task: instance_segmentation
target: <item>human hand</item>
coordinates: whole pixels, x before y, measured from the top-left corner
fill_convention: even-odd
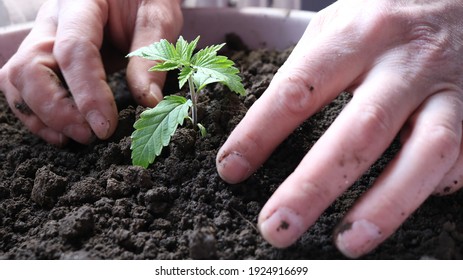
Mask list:
[[[70,138],[81,143],[89,143],[95,135],[102,140],[112,135],[117,125],[118,115],[113,95],[106,81],[105,66],[117,64],[117,59],[124,60],[128,52],[164,38],[173,40],[178,36],[182,23],[180,0],[136,0],[132,1],[116,0],[50,0],[41,7],[34,26],[15,54],[0,71],[0,89],[5,95],[11,109],[30,131],[52,144],[63,145]],[[127,65],[127,79],[134,98],[140,105],[153,106],[163,97],[161,91],[166,75],[161,73],[147,73],[148,62],[133,57]],[[111,56],[111,52],[118,56]]]
[[[438,1],[361,0],[353,1],[339,1],[316,15],[285,64],[280,69],[263,95],[250,109],[245,117],[232,133],[217,155],[217,166],[220,176],[229,183],[236,183],[246,179],[264,162],[271,153],[295,128],[346,89],[353,93],[353,98],[327,131],[311,149],[296,169],[280,186],[262,209],[258,221],[260,232],[266,240],[276,247],[286,247],[292,244],[314,223],[324,210],[375,162],[400,132],[403,145],[400,151],[366,194],[359,199],[334,232],[336,246],[346,256],[356,258],[371,251],[388,237],[432,194],[452,193],[463,186],[462,120],[463,115],[461,58],[463,54],[463,27],[460,19],[463,14],[463,1],[446,0]]]

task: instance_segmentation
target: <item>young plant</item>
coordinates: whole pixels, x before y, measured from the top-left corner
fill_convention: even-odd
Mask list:
[[[194,53],[200,36],[188,43],[182,36],[177,41],[175,45],[164,39],[160,41],[139,49],[127,55],[127,57],[137,56],[158,62],[148,71],[162,71],[179,70],[178,80],[180,89],[188,83],[190,94],[190,99],[180,96],[166,96],[157,106],[144,111],[134,125],[135,130],[131,136],[132,163],[146,168],[150,164],[159,156],[164,146],[168,145],[179,124],[183,125],[185,119],[190,119],[194,126],[198,126],[203,136],[206,132],[204,127],[197,121],[197,106],[199,93],[206,85],[218,82],[224,84],[232,91],[242,95],[246,94],[239,75],[239,71],[227,57],[216,54],[225,44],[209,46]]]

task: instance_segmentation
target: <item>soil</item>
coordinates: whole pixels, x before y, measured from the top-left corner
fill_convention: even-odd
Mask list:
[[[286,249],[273,248],[261,238],[255,227],[258,213],[272,193],[297,165],[303,156],[323,133],[350,99],[349,94],[343,93],[332,103],[304,123],[280,145],[267,162],[245,182],[235,185],[225,184],[216,173],[215,158],[218,149],[255,100],[262,94],[278,68],[285,60],[290,50],[281,53],[267,50],[234,52],[231,57],[241,70],[248,96],[241,97],[229,92],[219,85],[209,87],[201,98],[199,119],[208,128],[208,136],[201,138],[196,130],[187,125],[178,130],[171,143],[148,169],[132,166],[130,156],[130,137],[133,123],[143,108],[136,107],[131,100],[121,71],[109,78],[120,108],[120,123],[114,136],[107,141],[97,141],[87,146],[71,143],[63,148],[51,146],[29,133],[10,111],[4,98],[0,96],[0,259],[345,259],[334,247],[332,240],[333,229],[352,204],[371,184],[400,147],[396,140],[380,159],[341,197],[335,201],[297,243]],[[368,259],[461,259],[463,255],[463,191],[449,196],[429,198],[383,245],[363,258]]]

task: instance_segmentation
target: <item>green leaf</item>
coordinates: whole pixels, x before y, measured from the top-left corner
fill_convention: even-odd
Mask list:
[[[200,131],[201,137],[205,137],[207,135],[207,131],[205,127],[200,123],[197,123],[197,125]]]
[[[213,58],[217,56],[217,52],[224,46],[225,46],[225,43],[218,45],[214,45],[208,46],[203,49],[199,51],[192,57],[191,62],[194,65],[200,65],[207,64],[207,60],[213,59]]]
[[[193,68],[189,67],[185,67],[180,71],[179,76],[179,88],[181,89],[188,80],[194,73],[194,72]]]
[[[147,59],[159,61],[159,63],[149,69],[151,71],[167,71],[175,69],[180,69],[179,80],[179,87],[182,88],[191,76],[198,92],[209,84],[219,82],[227,86],[233,91],[245,96],[245,90],[238,74],[239,70],[235,67],[233,62],[224,56],[218,56],[217,53],[225,44],[214,45],[206,47],[193,55],[195,49],[200,38],[199,36],[189,43],[181,36],[180,36],[175,45],[164,39],[149,46],[141,48],[129,54],[128,57],[139,56]]]
[[[195,50],[200,37],[200,36],[196,37],[193,41],[189,43],[181,36],[180,36],[176,44],[176,50],[178,54],[180,59],[184,65],[189,65],[190,62],[194,51]]]
[[[127,55],[127,57],[136,56],[156,61],[155,65],[148,70],[153,71],[167,71],[179,69],[179,87],[182,88],[188,81],[193,88],[190,91],[193,99],[197,101],[197,93],[207,85],[211,83],[219,82],[227,86],[233,91],[242,95],[246,94],[239,75],[239,71],[231,60],[224,56],[218,56],[217,53],[225,44],[209,46],[193,54],[200,38],[199,36],[189,43],[181,36],[174,45],[164,39],[159,42],[141,48]],[[139,120],[134,124],[135,130],[132,135],[132,164],[146,167],[152,163],[170,141],[178,126],[183,124],[185,118],[188,118],[188,111],[193,106],[193,102],[183,97],[175,96],[167,96],[157,106],[142,113]],[[197,124],[202,135],[207,134],[204,126]]]
[[[159,42],[154,43],[149,46],[141,48],[127,55],[127,57],[131,57],[136,56],[151,60],[159,61],[159,63],[150,68],[149,71],[168,71],[176,69],[180,69],[184,72],[179,76],[179,84],[181,89],[193,72],[190,66],[193,54],[199,40],[199,35],[196,39],[189,43],[181,36],[180,36],[175,46],[164,39]]]
[[[214,45],[201,50],[194,55],[192,59],[192,67],[196,70],[193,75],[193,79],[198,91],[202,89],[207,85],[212,83],[219,82],[227,86],[233,91],[242,95],[245,95],[245,90],[242,84],[240,75],[238,75],[239,71],[234,65],[233,61],[224,56],[218,56],[217,51],[221,49],[225,44],[220,45]]]
[[[156,157],[159,156],[164,146],[167,146],[171,138],[178,126],[183,124],[184,119],[188,117],[189,108],[192,106],[192,101],[180,96],[166,96],[156,107],[146,110],[140,115],[140,119],[135,122],[134,127],[136,130],[131,134],[132,142],[131,146],[132,152],[132,161],[133,165],[141,166],[146,168],[149,164],[153,163]]]
[[[127,57],[132,57],[136,56],[144,58],[149,60],[170,61],[174,61],[178,59],[178,54],[175,46],[164,39],[163,39],[158,42],[156,42],[148,46],[140,48],[128,54]]]
[[[168,71],[176,69],[178,69],[178,63],[169,61],[165,61],[167,62],[159,63],[150,68],[148,71]]]

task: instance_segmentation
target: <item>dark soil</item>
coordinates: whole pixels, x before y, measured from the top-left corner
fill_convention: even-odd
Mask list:
[[[148,169],[131,166],[130,153],[130,136],[133,123],[141,110],[132,104],[121,72],[113,76],[111,82],[120,107],[120,123],[116,134],[108,141],[98,141],[88,146],[72,143],[61,149],[47,144],[29,133],[10,111],[2,95],[0,102],[0,258],[7,259],[187,259],[191,258],[246,259],[343,259],[332,243],[332,231],[343,215],[362,192],[368,188],[399,147],[396,141],[380,160],[322,215],[316,224],[294,245],[284,250],[272,248],[260,236],[255,227],[258,213],[271,194],[298,164],[302,157],[322,134],[349,100],[349,94],[343,94],[330,105],[302,125],[277,149],[269,160],[249,180],[237,185],[228,185],[218,177],[215,167],[216,152],[253,102],[263,93],[274,73],[284,61],[289,51],[283,52],[260,51],[251,53],[239,52],[232,56],[242,71],[248,96],[240,97],[225,90],[219,85],[210,87],[202,97],[200,112],[201,121],[208,129],[209,135],[202,139],[195,130],[187,126],[178,130],[171,143]],[[364,258],[371,259],[461,259],[463,255],[463,191],[447,197],[432,197],[386,242]]]

